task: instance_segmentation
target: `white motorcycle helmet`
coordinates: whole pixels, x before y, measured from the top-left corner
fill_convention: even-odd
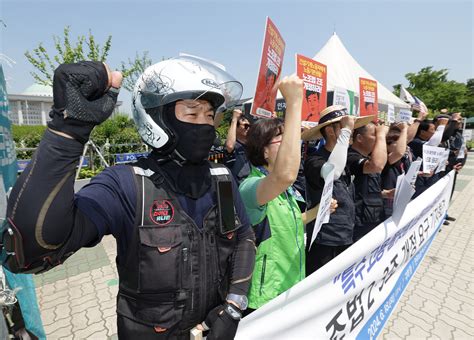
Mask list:
[[[204,99],[210,102],[216,112],[215,119],[215,126],[220,121],[223,111],[235,104],[240,99],[243,89],[242,84],[228,73],[223,66],[208,60],[194,56],[186,55],[182,55],[178,57],[163,61],[148,67],[140,77],[135,85],[132,98],[132,107],[133,117],[141,137],[146,144],[166,154],[171,152],[174,148],[176,143],[176,135],[167,123],[163,116],[163,106],[183,99]]]

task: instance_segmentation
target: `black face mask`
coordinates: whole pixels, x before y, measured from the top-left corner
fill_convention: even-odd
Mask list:
[[[195,164],[199,164],[208,159],[210,150],[216,137],[215,127],[207,124],[196,124],[184,122],[177,119],[174,114],[171,114],[167,117],[170,125],[177,135],[177,140],[176,150],[188,163]]]

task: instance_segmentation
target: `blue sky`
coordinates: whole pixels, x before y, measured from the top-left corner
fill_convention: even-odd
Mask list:
[[[112,35],[112,47],[108,61],[112,68],[119,67],[120,62],[134,57],[136,52],[149,51],[149,56],[156,61],[185,52],[216,60],[226,66],[228,71],[244,84],[244,97],[253,96],[266,16],[270,16],[279,29],[286,42],[286,47],[283,74],[294,73],[294,54],[299,53],[312,58],[330,37],[334,29],[352,56],[380,82],[389,88],[398,83],[407,84],[404,75],[409,72],[416,72],[428,65],[437,69],[448,68],[449,79],[463,82],[473,77],[474,1],[426,1],[422,0],[406,1],[256,1],[157,1],[134,0],[124,1],[98,0],[94,1],[48,0],[42,1],[0,0],[0,18],[7,26],[0,25],[0,52],[17,61],[12,68],[4,65],[10,93],[20,93],[34,81],[29,72],[34,70],[23,55],[26,50],[33,50],[41,41],[49,51],[53,52],[52,35],[62,35],[64,26],[71,26],[71,36],[86,35],[90,29],[99,42],[103,43],[108,35]],[[129,112],[130,94],[123,90],[119,98],[124,102],[124,110]]]

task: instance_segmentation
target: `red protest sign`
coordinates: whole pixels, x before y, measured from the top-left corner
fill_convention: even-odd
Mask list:
[[[376,115],[377,117],[378,111],[377,83],[377,82],[373,80],[364,78],[359,78],[359,110],[360,116]]]
[[[275,108],[277,90],[274,86],[280,76],[285,48],[285,43],[278,30],[271,20],[267,17],[262,53],[255,94],[250,113],[255,116],[268,118],[271,117]]]
[[[326,106],[327,98],[327,66],[312,59],[296,54],[296,63],[297,75],[304,81],[305,99],[303,103],[301,120],[303,125],[307,125],[308,127],[315,126],[320,117],[319,114]]]

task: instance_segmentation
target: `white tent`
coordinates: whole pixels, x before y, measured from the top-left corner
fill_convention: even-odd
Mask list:
[[[359,93],[359,77],[376,80],[373,76],[360,66],[358,62],[352,57],[340,40],[335,32],[323,47],[312,59],[327,65],[327,73],[328,91],[334,90],[334,87],[339,87]],[[397,107],[402,108],[410,108],[410,106],[398,98],[379,82],[377,83],[378,94],[378,101],[382,104],[392,104]]]
[[[319,52],[312,59],[327,65],[327,90],[330,91],[337,87],[352,91],[358,96],[359,90],[359,77],[375,80],[376,79],[364,69],[358,63],[347,50],[339,38],[335,32]],[[399,108],[409,109],[410,106],[396,96],[377,80],[378,99],[379,104],[393,104],[398,112]],[[277,98],[282,98],[281,94],[278,90]],[[253,98],[244,103],[247,104],[252,103]]]

